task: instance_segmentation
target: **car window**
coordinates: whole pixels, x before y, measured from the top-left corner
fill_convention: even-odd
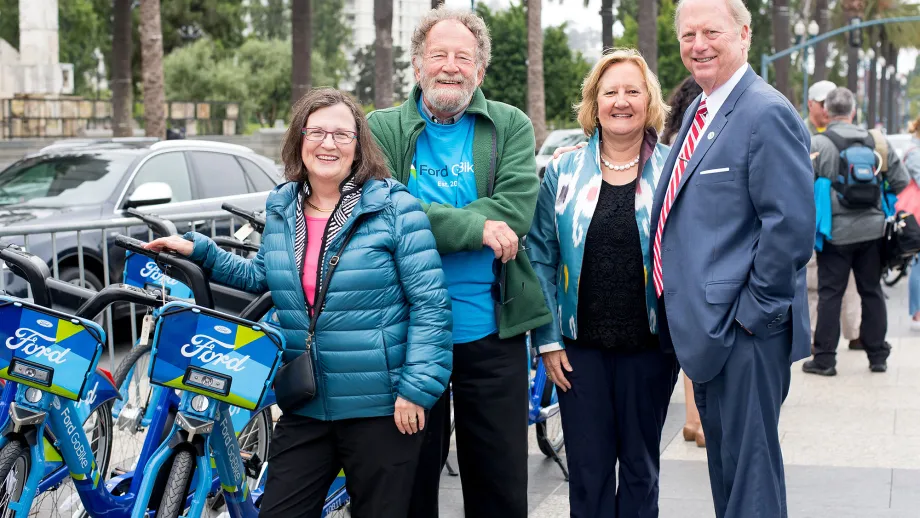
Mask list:
[[[248,177],[256,192],[271,191],[275,186],[275,182],[259,167],[251,161],[245,158],[237,157],[245,170]]]
[[[134,178],[130,191],[133,193],[136,188],[145,183],[154,182],[165,182],[172,188],[172,202],[183,202],[192,200],[191,187],[187,164],[183,152],[171,152],[157,155],[146,161]]]
[[[244,194],[248,193],[249,189],[242,168],[233,155],[221,153],[195,151],[189,153],[195,170],[196,179],[202,198],[212,198]]]
[[[133,160],[139,153],[131,151],[109,150],[105,151],[67,154],[48,154],[25,159],[15,163],[0,173],[0,205],[26,204],[34,206],[56,207],[102,203],[111,196]]]
[[[554,135],[552,133],[549,138],[545,141],[538,154],[543,155],[551,155],[557,148],[562,147],[573,146],[588,139],[584,134],[579,132],[580,133],[568,134],[563,133]]]

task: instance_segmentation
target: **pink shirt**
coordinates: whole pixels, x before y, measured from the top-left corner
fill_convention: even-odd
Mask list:
[[[305,256],[302,278],[302,285],[307,298],[308,303],[312,306],[314,302],[316,287],[317,270],[322,241],[328,219],[328,216],[324,217],[318,217],[306,216],[307,230],[307,246]]]

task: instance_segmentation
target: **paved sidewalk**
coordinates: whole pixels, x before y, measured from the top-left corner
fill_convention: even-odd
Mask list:
[[[831,378],[803,374],[800,362],[792,367],[792,385],[781,414],[780,431],[785,463],[790,518],[920,518],[920,333],[910,331],[907,310],[907,279],[887,290],[889,315],[888,340],[893,347],[888,373],[871,374],[864,352],[848,350],[843,340],[838,351],[838,376]],[[714,516],[710,495],[705,450],[685,441],[679,433],[684,419],[683,382],[678,381],[663,434],[660,502],[661,518],[701,518]],[[531,428],[529,498],[530,518],[553,518],[569,516],[568,487],[555,463],[543,457],[536,445]],[[459,477],[450,477],[445,470],[441,480],[441,518],[463,517]],[[456,467],[456,459],[452,451],[451,458]]]

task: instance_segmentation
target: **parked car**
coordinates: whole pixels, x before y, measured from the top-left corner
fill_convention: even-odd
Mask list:
[[[575,145],[588,140],[581,129],[568,129],[566,130],[554,130],[548,135],[543,144],[536,154],[536,170],[538,175],[542,179],[546,166],[551,159],[554,152],[557,148]]]
[[[59,142],[12,164],[0,172],[0,227],[42,224],[52,228],[63,223],[106,220],[123,217],[123,210],[131,207],[161,216],[221,211],[221,204],[226,201],[247,210],[262,210],[268,194],[282,179],[275,163],[246,147],[225,143],[196,140],[151,141],[147,139],[109,139],[102,141]],[[149,240],[147,227],[138,225],[129,228],[108,229],[108,257],[103,252],[101,231],[82,231],[78,242],[75,232],[59,233],[53,243],[50,234],[32,235],[26,240],[16,236],[4,239],[25,245],[28,251],[45,259],[51,269],[56,253],[60,279],[79,285],[81,273],[78,249],[83,248],[83,276],[86,287],[98,290],[105,284],[104,266],[107,262],[109,283],[121,282],[126,251],[113,245],[111,235],[127,232],[140,240]],[[4,267],[3,274],[7,293],[16,296],[26,296],[26,284]],[[211,220],[178,225],[180,233],[193,227],[203,232],[211,232]],[[247,300],[223,300],[215,293],[217,306],[227,309],[241,309]],[[217,234],[230,235],[229,220],[214,226]],[[116,316],[125,314],[121,307]]]

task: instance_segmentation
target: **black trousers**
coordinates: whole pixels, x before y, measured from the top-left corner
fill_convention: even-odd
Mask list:
[[[423,434],[403,435],[398,431],[392,416],[331,421],[322,421],[293,414],[284,414],[275,427],[270,448],[268,477],[259,515],[269,518],[319,518],[329,489],[340,470],[344,469],[346,476],[346,487],[351,499],[351,516],[358,518],[403,518],[407,516],[412,486]]]
[[[526,343],[523,336],[501,340],[495,334],[473,342],[454,345],[452,383],[456,440],[465,516],[479,518],[525,518],[527,514],[527,483],[528,371]],[[410,518],[436,518],[438,514],[438,498],[439,480],[449,449],[450,421],[450,394],[446,393],[430,412],[412,495]]]
[[[631,353],[573,345],[566,348],[566,355],[574,371],[565,375],[573,387],[566,392],[557,389],[565,438],[568,467],[570,472],[569,495],[571,518],[597,518],[611,516],[642,518],[658,518],[658,504],[661,436],[670,398],[677,380],[679,368],[675,355],[655,349]],[[619,484],[616,476],[619,462]]]
[[[860,329],[860,337],[871,364],[885,361],[890,353],[885,341],[887,326],[887,309],[880,282],[881,276],[882,239],[864,242],[846,245],[835,245],[826,241],[822,251],[816,254],[818,269],[818,295],[817,318],[814,337],[814,360],[821,367],[836,366],[836,350],[840,336],[840,317],[842,300],[848,283],[849,273],[853,271],[857,290],[861,298],[862,318]]]

